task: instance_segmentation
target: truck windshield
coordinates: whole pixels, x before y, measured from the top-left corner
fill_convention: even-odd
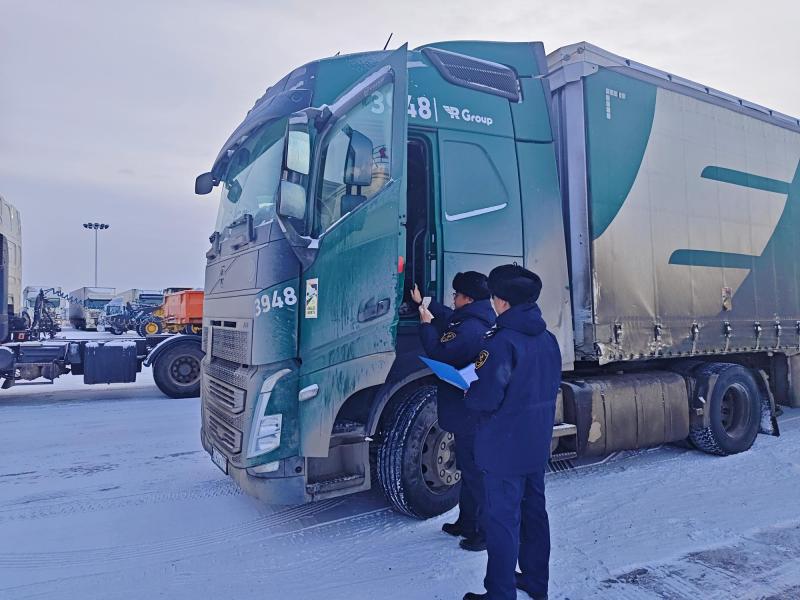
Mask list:
[[[104,308],[107,303],[108,305],[109,300],[93,299],[86,299],[85,304],[86,308],[93,309],[100,309]]]
[[[268,221],[274,217],[276,194],[281,174],[283,143],[286,126],[286,119],[281,119],[266,124],[254,131],[242,145],[238,147],[231,158],[227,171],[223,180],[222,195],[215,229],[218,233],[245,215],[252,215],[255,226]]]

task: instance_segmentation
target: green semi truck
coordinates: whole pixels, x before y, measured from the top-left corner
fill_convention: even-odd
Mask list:
[[[778,404],[800,405],[800,126],[799,120],[580,42],[546,55],[542,43],[454,42],[325,58],[297,68],[267,90],[223,146],[209,171],[196,178],[196,193],[207,194],[218,184],[223,194],[207,260],[202,347],[202,444],[215,463],[249,493],[271,503],[299,503],[358,492],[379,484],[396,510],[421,518],[443,513],[457,502],[459,479],[451,435],[437,426],[435,383],[421,361],[410,289],[417,282],[427,295],[447,300],[453,274],[517,261],[540,274],[545,285],[539,303],[563,354],[563,377],[552,441],[553,458],[564,460],[687,440],[702,451],[723,455],[749,450],[759,432],[778,435]]]

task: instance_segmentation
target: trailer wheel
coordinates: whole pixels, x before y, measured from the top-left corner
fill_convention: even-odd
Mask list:
[[[726,363],[715,363],[704,368],[701,374],[710,375],[716,373],[718,377],[706,405],[710,424],[706,427],[695,427],[690,430],[690,440],[698,449],[713,454],[724,456],[739,453],[747,450],[752,446],[759,431],[761,414],[761,398],[758,386],[751,372],[746,368],[739,365]]]
[[[145,319],[142,323],[141,328],[144,335],[157,335],[163,332],[163,325],[161,321],[156,318],[153,317]]]
[[[190,335],[199,335],[202,333],[202,329],[201,325],[195,324],[187,324],[184,328],[183,333]]]
[[[164,350],[162,354],[158,355],[153,364],[153,374],[156,385],[166,395],[171,398],[200,397],[201,364],[204,354],[196,342],[176,344]]]
[[[435,386],[427,385],[415,390],[395,408],[385,427],[384,441],[379,448],[377,457],[378,477],[384,492],[395,510],[414,518],[425,519],[441,514],[453,508],[458,502],[460,490],[460,474],[456,465],[453,435],[441,429],[438,424],[436,407],[437,391]]]

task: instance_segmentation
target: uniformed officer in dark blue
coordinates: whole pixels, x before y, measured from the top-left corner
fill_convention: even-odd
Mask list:
[[[481,347],[484,334],[493,326],[495,315],[490,302],[487,278],[484,274],[472,271],[455,274],[452,284],[454,291],[453,300],[454,310],[432,301],[428,308],[420,306],[420,338],[425,351],[430,358],[449,364],[459,369],[466,367],[475,360]],[[483,495],[481,474],[475,465],[473,452],[475,427],[477,423],[476,415],[465,407],[463,390],[441,381],[438,385],[438,423],[443,429],[454,434],[456,462],[461,474],[461,487],[459,503],[459,517],[455,523],[445,523],[441,529],[452,536],[461,536],[460,546],[466,550],[480,551],[485,549],[485,541],[479,526],[478,516],[480,500]],[[423,302],[416,285],[411,298],[418,303]]]
[[[548,332],[537,303],[542,284],[538,275],[518,265],[506,265],[495,268],[489,275],[491,298],[497,316],[495,328],[487,334],[476,362],[477,378],[464,396],[467,407],[480,413],[475,438],[475,459],[484,476],[484,497],[481,520],[486,538],[488,557],[484,594],[467,593],[464,600],[503,600],[516,598],[517,587],[536,600],[547,599],[548,587],[550,542],[548,517],[545,505],[544,473],[549,457],[554,420],[556,398],[561,376],[561,357],[556,338]],[[522,573],[514,573],[518,562]]]

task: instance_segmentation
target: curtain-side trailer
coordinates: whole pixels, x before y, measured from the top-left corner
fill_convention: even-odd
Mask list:
[[[197,177],[198,194],[221,188],[219,216],[207,256],[203,334],[202,441],[215,463],[250,493],[271,502],[305,502],[369,489],[372,470],[396,509],[419,518],[438,514],[453,506],[459,495],[451,435],[437,427],[435,385],[421,361],[409,289],[417,282],[427,295],[447,299],[453,274],[515,261],[539,273],[545,284],[539,304],[563,351],[563,378],[551,448],[557,458],[597,455],[689,439],[697,448],[720,455],[748,450],[759,432],[777,434],[776,403],[800,405],[800,274],[796,262],[800,214],[800,123],[793,118],[582,43],[560,49],[546,57],[542,43],[444,42],[419,48],[333,57],[303,65],[266,91],[222,148],[210,171]]]

